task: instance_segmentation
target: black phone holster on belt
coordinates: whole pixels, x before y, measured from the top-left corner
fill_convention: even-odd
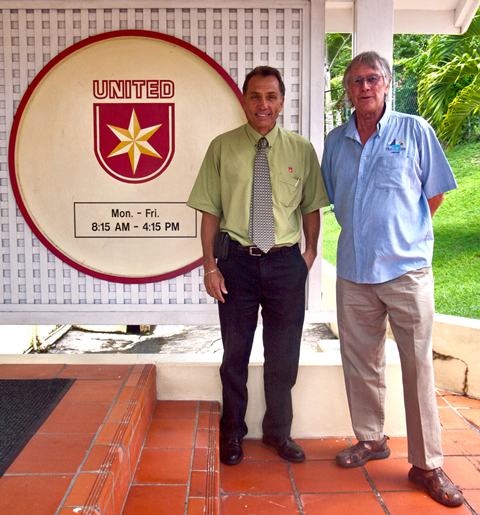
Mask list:
[[[227,259],[229,253],[230,237],[227,232],[220,232],[215,236],[214,245],[214,257],[218,259]]]

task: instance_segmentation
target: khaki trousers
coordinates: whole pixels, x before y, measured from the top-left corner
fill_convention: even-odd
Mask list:
[[[354,433],[358,440],[377,440],[383,437],[385,384],[385,350],[387,315],[397,344],[400,356],[406,415],[408,444],[408,461],[418,467],[426,470],[442,466],[441,433],[435,394],[431,337],[434,311],[433,292],[433,279],[431,268],[424,268],[406,274],[391,281],[379,284],[360,284],[337,278],[337,310],[342,359],[348,400]]]

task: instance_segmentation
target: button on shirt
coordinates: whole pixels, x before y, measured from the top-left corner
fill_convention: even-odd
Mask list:
[[[331,131],[326,140],[322,164],[322,171],[329,199],[334,206],[335,215],[341,227],[337,253],[337,276],[358,283],[380,283],[394,279],[410,271],[431,265],[433,250],[433,233],[430,213],[427,199],[456,188],[456,183],[451,169],[432,127],[420,117],[394,112],[387,109],[378,124],[376,133],[362,146],[356,126],[354,113],[347,123]]]
[[[192,208],[215,215],[220,218],[220,229],[229,233],[231,238],[243,245],[252,245],[248,232],[253,178],[253,167],[257,144],[262,135],[256,132],[250,125],[246,124],[232,131],[222,134],[214,139],[208,149],[187,204]],[[265,136],[269,143],[268,154],[272,190],[276,245],[292,245],[300,241],[302,227],[301,214],[307,214],[329,204],[321,175],[319,162],[314,149],[310,142],[297,134],[276,126]]]

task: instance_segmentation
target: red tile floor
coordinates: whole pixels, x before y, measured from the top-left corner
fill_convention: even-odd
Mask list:
[[[150,365],[95,366],[91,365],[0,365],[0,378],[76,377],[77,381],[0,480],[0,515],[122,514],[128,515],[265,514],[393,514],[480,513],[480,402],[445,392],[437,393],[443,432],[446,473],[465,490],[466,504],[452,510],[439,505],[407,481],[406,438],[393,438],[389,441],[392,452],[390,459],[369,463],[364,467],[346,470],[338,468],[333,460],[337,451],[350,444],[350,440],[334,438],[299,440],[306,450],[307,462],[300,464],[288,464],[257,440],[246,439],[244,443],[245,460],[235,467],[218,466],[218,403],[194,401],[155,401],[155,368]]]

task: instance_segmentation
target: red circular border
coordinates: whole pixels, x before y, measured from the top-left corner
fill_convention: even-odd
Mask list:
[[[199,266],[203,262],[201,258],[186,266],[161,275],[137,278],[120,277],[94,271],[74,261],[65,255],[46,238],[31,218],[22,198],[15,171],[15,149],[18,130],[23,113],[33,93],[47,73],[68,56],[82,48],[103,40],[131,36],[162,40],[184,48],[201,58],[219,74],[233,91],[241,103],[242,95],[237,85],[224,69],[220,65],[204,52],[190,44],[173,36],[157,32],[141,30],[121,30],[104,33],[87,38],[65,49],[52,59],[34,78],[22,98],[13,120],[9,144],[9,171],[13,192],[21,213],[37,238],[57,257],[79,271],[100,279],[115,282],[132,284],[139,283],[157,282],[172,278],[188,272]]]

